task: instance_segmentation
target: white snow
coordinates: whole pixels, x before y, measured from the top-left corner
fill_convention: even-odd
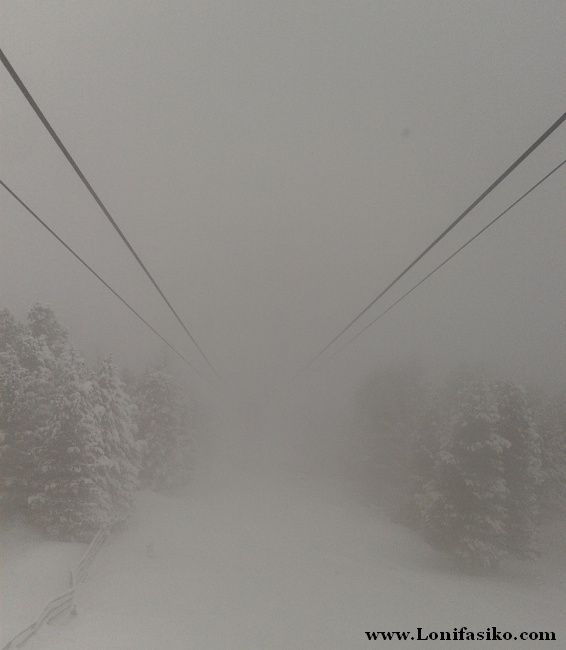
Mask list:
[[[84,544],[47,541],[35,531],[21,522],[15,521],[3,525],[0,535],[0,648],[23,629],[36,620],[46,604],[69,587],[70,571],[88,547]]]
[[[454,574],[448,559],[430,549],[418,536],[340,491],[333,481],[260,467],[253,471],[248,467],[234,477],[224,468],[199,480],[184,495],[173,498],[146,492],[138,496],[135,518],[127,529],[114,535],[98,555],[78,598],[78,616],[65,624],[44,627],[26,646],[30,650],[73,650],[302,649],[341,649],[383,647],[387,642],[368,642],[365,631],[439,631],[464,626],[477,631],[497,626],[500,631],[554,631],[559,642],[550,645],[566,649],[566,549],[557,547],[543,562],[505,564],[498,578]],[[82,545],[49,545],[36,543],[7,555],[1,583],[7,627],[2,626],[2,642],[40,612],[44,604],[61,589]],[[427,647],[458,648],[466,642],[428,642]],[[529,642],[506,642],[505,647],[536,647]],[[421,642],[396,642],[401,648],[423,647]]]

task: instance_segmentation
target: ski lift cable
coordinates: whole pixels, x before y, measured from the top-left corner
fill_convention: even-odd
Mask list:
[[[2,50],[0,48],[0,60],[26,99],[57,145],[98,205],[137,262],[167,305],[170,310],[181,325],[214,374],[220,379],[219,375],[193,336],[172,305],[135,250],[79,167],[37,104]]]
[[[566,159],[565,159],[522,195],[495,218],[461,246],[452,254],[417,283],[390,306],[382,312],[360,331],[350,339],[318,366],[318,369],[324,363],[329,361],[341,351],[355,340],[376,323],[381,318],[407,297],[434,274],[500,219],[557,171],[566,164]],[[316,367],[310,374],[315,371]]]
[[[518,158],[472,203],[427,247],[383,290],[321,350],[308,363],[301,372],[305,371],[317,360],[348,330],[371,308],[403,277],[462,220],[534,151],[566,120],[566,111]]]
[[[22,206],[60,243],[91,273],[109,290],[140,320],[157,336],[180,358],[194,371],[202,378],[210,383],[210,380],[170,343],[150,324],[123,298],[86,262],[43,220],[3,181],[0,178],[0,183],[9,194]]]

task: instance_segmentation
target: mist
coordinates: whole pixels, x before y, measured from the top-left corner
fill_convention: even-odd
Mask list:
[[[152,433],[144,430],[142,384],[150,379],[171,398],[192,450],[187,461],[186,484],[166,496],[148,480],[135,498],[134,523],[102,562],[95,593],[124,560],[137,533],[161,539],[167,585],[179,541],[203,523],[195,555],[178,560],[195,563],[202,578],[214,570],[200,554],[212,537],[247,536],[226,512],[264,512],[257,539],[278,540],[278,507],[300,554],[317,536],[305,521],[320,508],[319,529],[336,536],[336,548],[323,551],[348,592],[359,575],[343,568],[343,558],[385,571],[390,561],[423,590],[457,576],[458,626],[470,602],[479,608],[475,624],[492,625],[480,601],[495,603],[506,580],[520,610],[555,595],[563,608],[563,586],[564,552],[556,550],[564,525],[563,457],[566,344],[564,212],[566,186],[562,167],[399,304],[391,305],[564,160],[566,126],[559,127],[371,308],[363,310],[441,233],[564,113],[565,4],[556,1],[500,0],[497,4],[447,0],[341,3],[313,1],[180,2],[47,0],[31,4],[6,0],[0,7],[1,49],[181,320],[180,324],[56,146],[4,66],[0,71],[0,179],[15,193],[159,333],[158,337],[83,267],[4,188],[0,188],[0,305],[21,325],[21,350],[33,339],[36,367],[14,352],[31,386],[41,366],[56,386],[73,343],[80,356],[73,385],[89,405],[92,422],[103,408],[89,392],[108,354],[122,377],[127,426],[148,459]],[[532,476],[541,469],[539,492],[544,553],[531,570],[503,554],[501,574],[474,576],[471,591],[452,563],[455,549],[439,548],[431,503],[449,470],[442,464],[465,437],[453,422],[472,420],[472,401],[491,424],[489,449],[502,447],[493,465],[509,467],[513,434],[503,428],[508,408],[529,422]],[[30,334],[26,316],[34,304],[48,305],[68,334],[63,353]],[[23,431],[12,385],[7,369],[0,409],[0,461],[12,472],[5,449]],[[251,632],[262,609],[250,596],[251,621],[226,606],[225,615],[243,630],[240,647],[284,647]],[[24,575],[34,563],[41,534],[20,528],[19,513],[3,544],[10,559],[14,537],[31,553],[19,566]],[[368,603],[379,594],[363,581],[366,603],[337,636],[336,648],[370,625]],[[266,615],[293,647],[317,647],[304,629],[295,636],[271,612]],[[389,625],[402,625],[403,588],[396,583]],[[407,628],[422,614],[441,625],[441,608],[432,612],[416,598]],[[6,328],[0,346],[3,368],[16,347]],[[324,580],[318,573],[303,585],[314,598]],[[25,416],[44,425],[43,414],[41,398]],[[553,609],[539,619],[558,631],[560,616]],[[70,648],[91,638],[76,626]],[[276,551],[262,564],[268,573],[279,563]],[[64,545],[51,558],[55,564],[67,557]],[[291,599],[289,584],[271,595]],[[194,647],[209,647],[203,630]],[[134,572],[143,591],[141,560]],[[224,566],[238,585],[238,568]],[[10,609],[12,631],[22,623]],[[94,611],[102,611],[94,596],[88,596]],[[47,445],[28,452],[41,458]],[[363,531],[354,540],[345,528]],[[308,558],[297,559],[308,575]],[[254,594],[271,592],[263,583]]]
[[[172,3],[163,11],[151,3],[43,3],[32,8],[9,2],[2,7],[5,51],[50,121],[201,346],[225,380],[263,385],[267,376],[281,382],[293,377],[489,184],[562,113],[560,3],[549,3],[543,10],[529,2],[480,9],[471,4],[378,3],[350,8],[298,3],[274,4]],[[334,374],[364,372],[394,351],[452,360],[496,361],[559,380],[564,359],[563,246],[563,184],[558,174],[336,358]],[[5,72],[2,87],[2,178],[169,340],[201,368],[204,362],[90,197]],[[112,350],[132,365],[156,353],[160,342],[3,192],[3,304],[21,315],[37,300],[51,304],[86,350]],[[558,163],[565,135],[560,130],[428,256],[360,326],[367,323]]]

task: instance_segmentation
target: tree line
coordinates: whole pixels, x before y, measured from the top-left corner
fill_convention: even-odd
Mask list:
[[[534,558],[539,552],[537,540],[540,527],[558,514],[566,513],[566,394],[549,395],[539,388],[524,389],[511,379],[492,379],[468,368],[451,373],[446,380],[433,387],[419,368],[409,365],[394,367],[378,372],[365,383],[358,396],[358,414],[356,466],[372,496],[399,519],[417,529],[432,546],[453,555],[456,567],[465,570],[495,570],[503,557]]]
[[[194,464],[196,433],[192,406],[177,380],[163,368],[149,367],[136,382],[127,372],[127,386],[111,356],[101,361],[97,368],[90,368],[69,339],[68,333],[59,322],[50,306],[34,304],[22,324],[6,309],[0,310],[0,510],[4,516],[21,515],[39,526],[53,539],[87,541],[104,525],[112,526],[127,520],[132,507],[134,493],[141,488],[169,491],[185,486]]]

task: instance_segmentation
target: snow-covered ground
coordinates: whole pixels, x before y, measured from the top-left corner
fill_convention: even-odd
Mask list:
[[[61,543],[44,540],[37,532],[20,522],[14,521],[4,524],[0,534],[0,647],[36,619],[49,601],[69,587],[70,572],[87,548],[84,544]]]
[[[248,467],[232,474],[225,467],[201,477],[184,495],[174,498],[147,492],[140,494],[134,520],[126,530],[114,535],[100,553],[78,598],[78,616],[66,624],[47,626],[26,645],[31,650],[81,650],[294,649],[344,649],[388,646],[386,641],[368,641],[365,631],[441,631],[463,626],[478,631],[495,626],[501,631],[555,631],[558,641],[551,646],[566,649],[566,549],[553,547],[545,559],[532,564],[507,563],[497,578],[454,574],[449,561],[429,548],[410,531],[385,519],[322,478],[259,466],[254,472]],[[68,572],[84,549],[84,545],[50,544],[36,540],[4,555],[2,577],[3,610],[2,642],[39,614],[45,602],[65,588]],[[462,647],[462,642],[428,641],[428,647]],[[538,642],[507,642],[504,647],[538,647]],[[402,647],[422,647],[422,641],[394,642]],[[147,553],[148,543],[155,549],[153,555]]]

